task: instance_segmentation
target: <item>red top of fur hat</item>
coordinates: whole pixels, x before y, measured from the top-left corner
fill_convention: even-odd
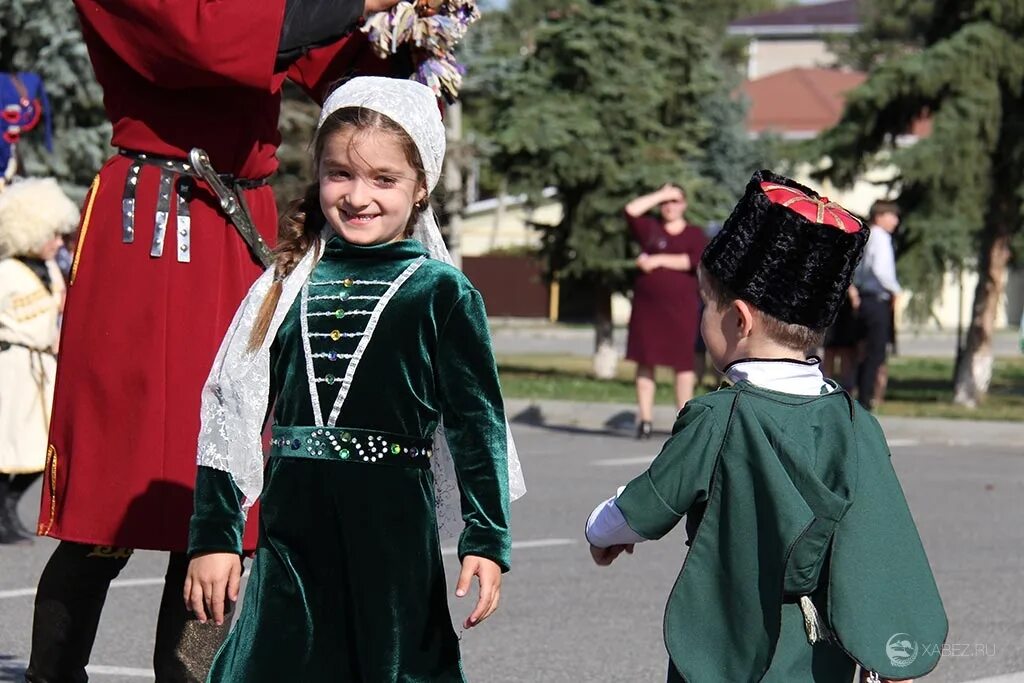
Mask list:
[[[762,182],[761,187],[767,197],[774,203],[779,204],[816,223],[836,227],[847,233],[858,233],[862,228],[862,223],[841,206],[831,201],[826,197],[812,197],[792,187],[769,182]]]

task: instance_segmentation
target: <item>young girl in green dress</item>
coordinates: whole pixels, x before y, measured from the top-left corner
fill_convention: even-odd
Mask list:
[[[275,267],[254,284],[226,336],[204,390],[195,509],[190,532],[191,563],[184,591],[187,604],[202,618],[221,623],[238,594],[243,510],[260,495],[260,540],[239,621],[213,663],[210,681],[363,681],[375,683],[463,681],[458,644],[448,610],[439,538],[464,521],[457,549],[463,567],[455,595],[467,595],[473,575],[479,580],[479,600],[463,625],[476,626],[497,609],[502,573],[510,569],[509,501],[526,491],[504,414],[483,302],[469,281],[451,265],[427,202],[442,165],[446,135],[430,89],[412,81],[359,77],[338,88],[326,101],[313,145],[317,181],[282,223]],[[275,396],[273,436],[265,471],[260,436],[270,396]]]

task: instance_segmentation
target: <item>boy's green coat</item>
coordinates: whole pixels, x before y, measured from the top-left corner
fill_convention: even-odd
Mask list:
[[[686,681],[838,681],[852,678],[854,661],[886,678],[901,679],[923,676],[935,667],[949,626],[920,538],[892,466],[886,441],[877,421],[840,390],[815,398],[771,392],[744,381],[691,401],[679,416],[670,439],[648,470],[628,484],[617,501],[630,526],[644,538],[659,539],[687,515],[692,544],[667,605],[663,631],[673,664]],[[799,597],[811,596],[830,639],[809,644]]]

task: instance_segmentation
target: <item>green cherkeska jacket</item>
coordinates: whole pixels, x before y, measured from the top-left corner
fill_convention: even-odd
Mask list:
[[[891,462],[887,443],[878,422],[840,390],[814,398],[773,392],[743,381],[691,401],[678,417],[673,435],[648,470],[627,485],[617,502],[631,528],[647,539],[661,538],[686,515],[691,547],[667,604],[663,634],[673,664],[686,681],[849,681],[856,663],[889,679],[920,677],[935,668],[949,625],[922,543]],[[822,636],[812,644],[815,628]]]

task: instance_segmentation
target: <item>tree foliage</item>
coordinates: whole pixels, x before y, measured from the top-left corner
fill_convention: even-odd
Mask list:
[[[918,311],[927,310],[939,290],[947,267],[976,264],[980,275],[968,345],[970,351],[986,352],[1011,242],[1020,232],[1024,174],[1024,62],[1024,0],[944,0],[937,2],[902,0],[896,4],[904,10],[903,35],[911,36],[921,49],[903,51],[882,62],[870,72],[868,80],[849,95],[842,120],[822,137],[822,149],[833,161],[825,174],[840,184],[849,184],[877,161],[879,153],[887,154],[899,173],[896,181],[905,215],[902,228],[906,250],[900,266],[914,291]],[[923,113],[931,119],[931,133],[910,145],[899,144],[901,137]],[[976,377],[978,393],[983,394],[988,379]]]
[[[0,5],[0,72],[34,71],[43,77],[52,109],[54,132],[54,153],[47,152],[43,144],[42,125],[21,139],[19,149],[25,164],[24,173],[34,175],[54,175],[66,184],[79,187],[82,193],[111,151],[109,144],[111,130],[102,105],[102,91],[95,79],[72,3],[46,0],[5,0]]]
[[[742,185],[751,160],[742,127],[743,105],[730,95],[737,80],[719,52],[727,19],[720,8],[694,2],[659,2],[655,0],[608,0],[601,2],[547,3],[535,0],[529,3],[535,22],[525,21],[517,34],[521,46],[516,54],[491,49],[492,61],[475,89],[480,99],[488,121],[493,165],[518,188],[533,191],[555,185],[562,203],[564,219],[546,234],[545,250],[551,270],[560,277],[590,281],[605,289],[625,288],[632,270],[632,253],[621,211],[629,199],[671,181],[685,185],[691,196],[691,217],[699,221],[721,218]],[[514,2],[507,12],[509,25],[517,26],[523,16]]]

